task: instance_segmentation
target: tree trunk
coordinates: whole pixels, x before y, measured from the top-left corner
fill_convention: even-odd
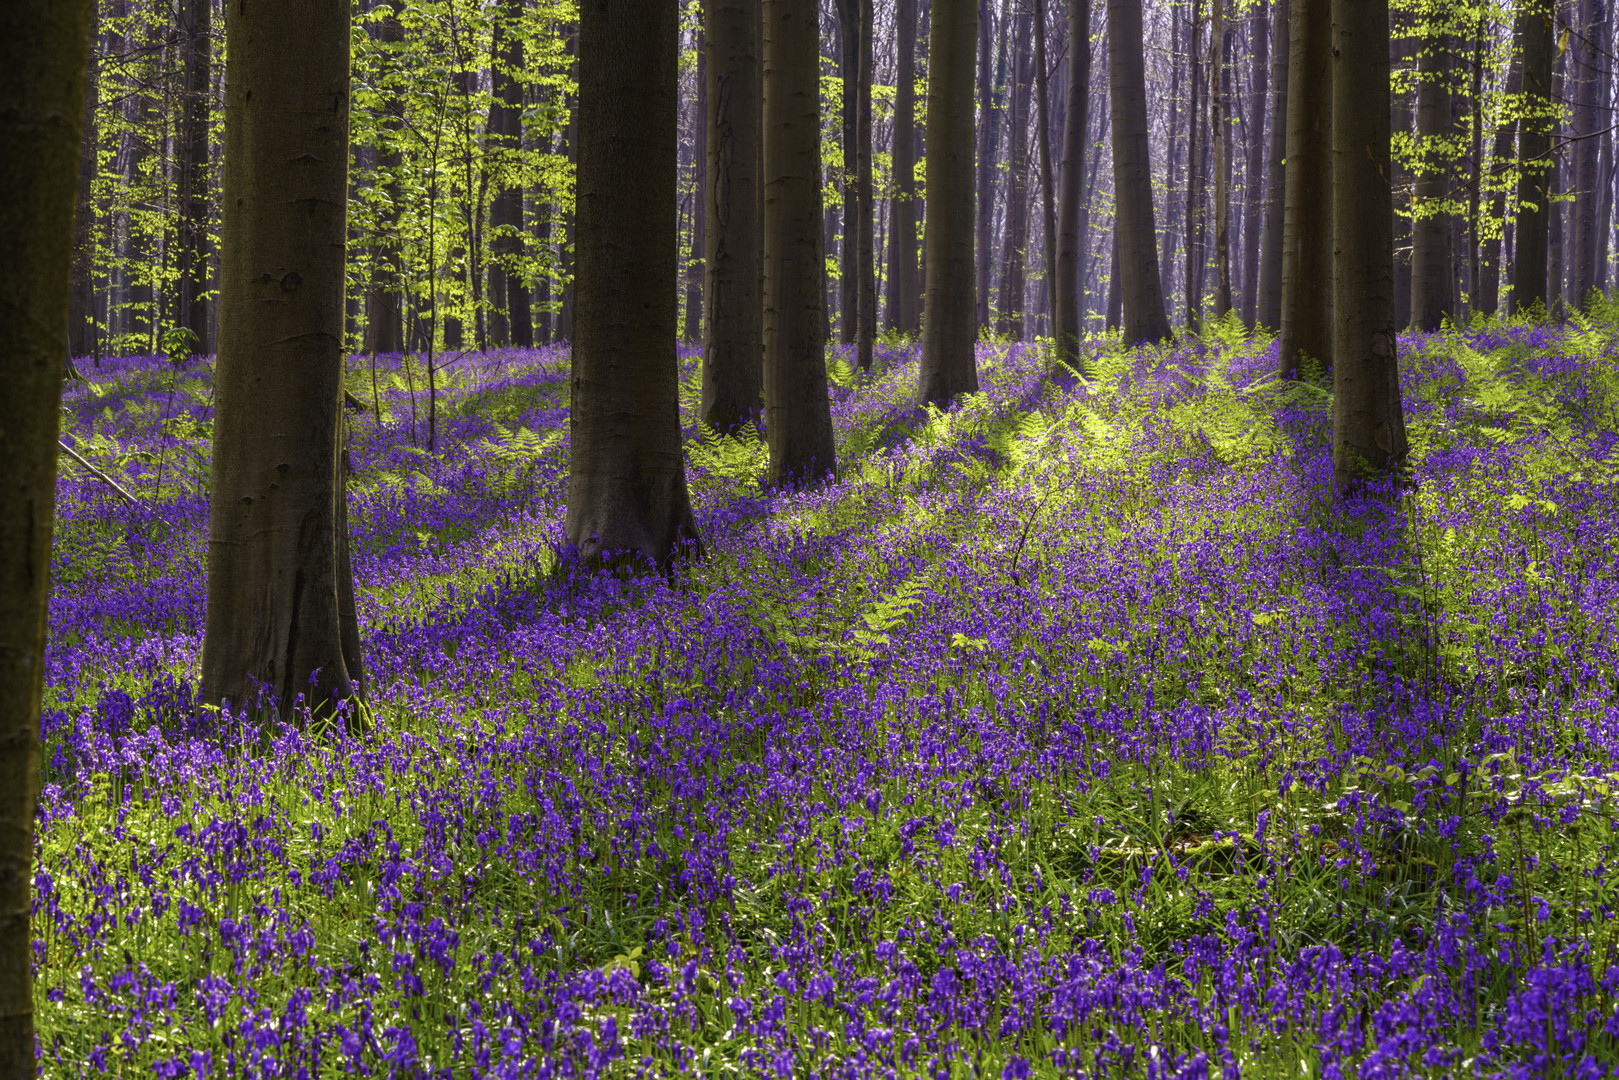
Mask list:
[[[1498,178],[1492,182],[1489,210],[1490,221],[1501,223],[1501,232],[1488,237],[1482,244],[1477,305],[1482,314],[1493,316],[1499,311],[1501,255],[1503,251],[1507,187]],[[1516,120],[1508,118],[1498,126],[1493,141],[1490,164],[1492,171],[1503,166],[1512,154]],[[1521,62],[1516,48],[1508,72],[1505,91],[1510,100],[1521,92]]]
[[[1333,207],[1331,158],[1332,82],[1332,10],[1328,0],[1293,0],[1289,70],[1288,121],[1283,235],[1284,239],[1279,356],[1282,377],[1295,378],[1301,374],[1301,356],[1311,357],[1326,369],[1333,361]],[[1387,58],[1379,67],[1387,71]]]
[[[925,179],[928,207],[925,225],[926,292],[920,370],[920,397],[926,402],[944,405],[957,395],[978,390],[974,351],[977,325],[974,298],[973,146],[972,73],[978,23],[973,0],[934,0],[929,48]]]
[[[488,126],[488,140],[497,176],[491,207],[491,259],[488,269],[491,306],[491,342],[497,347],[510,344],[529,348],[533,343],[531,300],[524,270],[524,192],[521,180],[522,120],[522,83],[519,78],[524,66],[522,27],[524,0],[502,0],[495,19],[492,72],[493,88]]]
[[[1004,82],[1007,51],[1006,35],[1001,35],[993,81],[991,77],[990,50],[996,41],[994,12],[991,0],[979,0],[977,31],[979,114],[977,161],[977,191],[975,231],[975,316],[979,329],[990,329],[992,227],[994,218],[996,169],[1001,104],[1001,87]]]
[[[575,295],[574,253],[576,246],[576,198],[571,205],[565,203],[560,206],[560,235],[557,239],[557,263],[560,297],[557,321],[557,337],[572,343],[575,333]],[[564,108],[568,118],[563,130],[562,156],[577,170],[579,121],[579,102],[576,94],[564,94]],[[576,80],[578,64],[578,38],[576,29],[567,36],[565,47]]]
[[[695,49],[697,54],[696,99],[692,115],[693,148],[692,157],[692,175],[693,179],[691,240],[684,271],[686,312],[684,340],[695,343],[704,341],[700,315],[704,309],[703,286],[706,272],[704,262],[707,247],[706,232],[708,196],[707,183],[707,89],[705,31],[700,28],[696,35]]]
[[[98,169],[96,124],[97,86],[96,64],[86,65],[78,177],[78,202],[74,216],[72,276],[69,295],[68,352],[69,357],[94,356],[99,364],[101,352],[96,313],[95,271],[96,255],[94,184]],[[95,25],[97,16],[95,0],[89,0],[91,25]]]
[[[1067,0],[1069,33],[1069,68],[1062,154],[1054,278],[1053,333],[1060,359],[1078,369],[1081,362],[1080,346],[1083,339],[1083,284],[1080,278],[1083,245],[1080,214],[1085,194],[1082,187],[1088,114],[1091,55],[1089,35],[1090,0]]]
[[[827,330],[822,297],[824,267],[820,162],[819,50],[818,15],[816,0],[765,0],[764,128],[763,173],[765,188],[764,233],[764,384],[767,434],[770,452],[769,482],[773,485],[809,484],[835,476],[836,466],[825,361]]]
[[[1266,184],[1264,230],[1261,246],[1258,293],[1255,315],[1257,324],[1273,331],[1280,326],[1284,206],[1291,12],[1291,0],[1276,0],[1275,17],[1271,24],[1277,28],[1272,52],[1271,83],[1274,88],[1271,105]]]
[[[404,287],[400,229],[402,203],[401,174],[404,159],[398,145],[403,123],[403,105],[396,95],[386,95],[385,118],[380,126],[383,143],[378,158],[383,201],[380,234],[375,239],[376,250],[368,295],[367,313],[371,352],[398,353],[404,351],[402,294]],[[398,62],[398,47],[403,41],[401,18],[405,0],[389,0],[387,12],[378,24],[378,40],[390,66]]]
[[[1027,190],[1028,159],[1027,120],[1031,78],[1028,42],[1032,34],[1032,20],[1027,10],[1018,13],[1012,35],[1012,83],[1010,87],[1008,177],[1001,266],[1002,272],[996,315],[996,333],[1018,340],[1024,336],[1024,314],[1026,283],[1025,263],[1028,215]]]
[[[1036,130],[1042,193],[1041,219],[1042,223],[1042,251],[1044,263],[1043,281],[1045,285],[1047,301],[1044,307],[1048,327],[1052,324],[1051,295],[1055,280],[1056,241],[1055,236],[1054,179],[1051,160],[1046,37],[1046,10],[1044,0],[1034,0],[1035,20]]]
[[[649,4],[631,0],[602,0],[579,6],[577,227],[577,262],[566,540],[584,559],[611,562],[639,557],[663,569],[682,551],[700,554],[701,543],[688,501],[678,409],[677,326],[677,238],[669,210],[676,202],[678,117],[677,6],[671,1]]]
[[[202,677],[205,700],[255,712],[274,706],[286,717],[300,700],[322,712],[356,692],[345,659],[338,582],[341,510],[339,429],[343,382],[342,334],[349,81],[349,4],[340,0],[285,0],[275,5],[238,7],[226,22],[230,75],[227,83],[217,390]]]
[[[1188,27],[1188,52],[1191,58],[1190,87],[1190,101],[1187,116],[1187,180],[1185,194],[1183,237],[1184,261],[1183,289],[1186,320],[1189,326],[1196,326],[1200,319],[1202,299],[1198,280],[1203,251],[1201,243],[1201,187],[1203,179],[1200,163],[1200,100],[1202,77],[1201,51],[1199,45],[1201,38],[1201,0],[1192,0],[1191,18]]]
[[[918,219],[917,195],[914,175],[916,160],[915,117],[916,45],[917,21],[916,0],[896,0],[897,66],[892,161],[895,191],[890,207],[886,325],[902,333],[914,334],[919,326],[919,297],[916,226]]]
[[[1264,213],[1264,175],[1265,123],[1268,92],[1270,19],[1268,4],[1261,0],[1255,15],[1253,31],[1251,83],[1252,89],[1245,175],[1245,202],[1242,264],[1243,322],[1254,327],[1258,306],[1259,265],[1262,217]]]
[[[1146,107],[1141,0],[1109,0],[1109,61],[1112,104],[1115,193],[1118,216],[1117,229],[1121,275],[1122,328],[1125,342],[1160,341],[1170,336],[1158,266]]]
[[[1583,305],[1595,285],[1598,199],[1599,128],[1607,125],[1598,121],[1598,107],[1605,109],[1608,103],[1597,99],[1599,84],[1597,68],[1607,62],[1597,51],[1605,41],[1606,19],[1600,0],[1579,0],[1576,33],[1571,35],[1569,82],[1574,86],[1573,145],[1573,185],[1575,196],[1570,224],[1571,242],[1569,303],[1575,306]]]
[[[12,0],[0,9],[0,174],[0,249],[6,253],[6,273],[0,277],[0,318],[7,329],[0,342],[0,385],[5,386],[5,415],[0,427],[0,744],[0,951],[0,1076],[33,1078],[37,1071],[33,1009],[34,938],[30,927],[41,708],[58,454],[57,437],[73,255],[74,220],[93,8],[87,0]]]
[[[840,330],[839,340],[845,344],[855,342],[858,311],[858,238],[859,195],[856,174],[856,161],[858,154],[857,89],[862,32],[860,9],[863,0],[836,0],[840,46],[838,71],[842,84],[840,124],[843,163],[839,178],[839,187],[842,195],[839,255],[839,286],[838,295]]]
[[[875,32],[872,0],[852,0],[857,10],[860,24],[855,104],[856,126],[855,180],[856,194],[856,361],[861,370],[869,370],[872,362],[877,320],[876,258],[874,228],[874,193],[872,173],[872,51],[875,44]]]
[[[1518,314],[1528,313],[1538,302],[1542,310],[1550,306],[1547,288],[1550,173],[1548,169],[1555,104],[1552,98],[1553,34],[1553,12],[1547,0],[1521,0],[1517,22],[1522,60],[1521,74],[1525,113],[1519,122],[1518,160],[1521,171],[1518,190],[1519,207],[1515,222],[1512,311]]]
[[[209,120],[211,112],[211,32],[212,0],[187,0],[183,8],[184,89],[182,94],[180,127],[175,149],[177,156],[177,197],[181,203],[178,227],[176,301],[174,308],[176,324],[186,326],[198,336],[197,353],[209,353],[207,308],[208,276],[207,243],[209,215]]]
[[[1388,0],[1333,0],[1331,10],[1333,34],[1329,77],[1332,87],[1334,277],[1336,284],[1334,331],[1333,472],[1336,491],[1345,495],[1369,479],[1401,468],[1408,453],[1398,374],[1392,276],[1393,212],[1389,177],[1390,149],[1390,93]]]
[[[1181,30],[1183,20],[1178,15],[1178,4],[1172,4],[1169,15],[1171,51],[1167,149],[1165,169],[1165,213],[1172,223],[1174,217],[1172,210],[1177,190],[1184,192],[1184,183],[1176,181],[1179,158],[1179,113],[1182,77],[1182,51]],[[1173,260],[1180,233],[1171,223],[1162,230],[1160,264],[1166,277],[1165,290],[1169,317],[1173,323],[1177,320],[1173,304],[1175,292],[1173,280]]]
[[[1429,333],[1439,329],[1447,311],[1452,265],[1448,235],[1452,219],[1441,207],[1448,197],[1451,157],[1445,148],[1451,133],[1451,36],[1443,23],[1431,26],[1419,43],[1418,60],[1417,156],[1413,205],[1411,276],[1411,323],[1415,329]]]
[[[1213,0],[1211,39],[1211,111],[1213,122],[1211,137],[1214,152],[1215,234],[1217,286],[1214,314],[1218,318],[1232,310],[1233,302],[1229,232],[1231,171],[1230,76],[1229,35],[1224,13],[1224,0]]]
[[[1409,152],[1391,158],[1391,184],[1395,201],[1394,274],[1396,325],[1403,328],[1411,325],[1413,268],[1413,173],[1407,162]],[[1417,39],[1411,13],[1396,8],[1391,13],[1391,66],[1397,74],[1399,90],[1391,95],[1392,109],[1391,123],[1393,136],[1409,140],[1414,138]]]
[[[706,314],[702,393],[702,418],[715,430],[736,433],[757,423],[760,415],[762,337],[758,217],[759,133],[762,88],[758,34],[759,0],[706,0],[704,15],[707,62],[707,143]]]

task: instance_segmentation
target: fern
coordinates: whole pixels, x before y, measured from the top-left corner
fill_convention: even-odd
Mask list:
[[[686,449],[689,462],[695,470],[720,482],[722,488],[733,496],[758,494],[760,477],[768,464],[768,445],[752,427],[745,427],[739,435],[730,435],[705,426],[703,438],[688,441]]]

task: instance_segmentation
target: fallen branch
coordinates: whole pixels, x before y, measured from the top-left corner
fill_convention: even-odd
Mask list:
[[[109,476],[88,461],[65,442],[59,439],[59,446],[79,464],[95,477],[110,487],[125,500],[134,505],[141,505],[138,499]]]

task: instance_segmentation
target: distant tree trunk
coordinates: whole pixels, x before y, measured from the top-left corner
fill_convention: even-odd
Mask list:
[[[77,182],[78,202],[73,218],[73,257],[71,282],[69,294],[68,353],[70,357],[94,356],[99,364],[101,352],[96,313],[95,268],[96,259],[94,183],[98,169],[96,124],[97,74],[95,64],[87,64],[85,71],[84,101]],[[96,22],[96,1],[88,0],[92,27]]]
[[[917,193],[914,176],[917,157],[914,115],[917,15],[916,0],[896,0],[897,65],[892,160],[895,193],[890,203],[887,292],[887,327],[912,335],[919,327],[919,297],[916,226],[918,219]]]
[[[979,0],[977,31],[979,104],[980,122],[977,133],[977,191],[975,231],[975,315],[979,329],[990,329],[990,317],[992,233],[995,203],[995,182],[1001,103],[1001,88],[1004,82],[1007,56],[1007,34],[1001,34],[993,80],[991,79],[990,50],[996,41],[994,11],[991,0]]]
[[[174,307],[176,323],[188,327],[198,336],[197,352],[211,353],[207,312],[208,273],[207,244],[209,216],[209,120],[211,112],[211,32],[212,0],[187,0],[183,8],[183,48],[185,85],[181,101],[180,130],[176,141],[178,198],[182,201],[178,233],[176,302]]]
[[[1412,324],[1414,220],[1414,192],[1413,173],[1406,160],[1408,155],[1403,153],[1391,158],[1391,184],[1395,201],[1394,276],[1396,325],[1403,328]],[[1392,131],[1394,136],[1412,140],[1415,134],[1415,102],[1417,38],[1412,14],[1397,8],[1391,12],[1391,65],[1400,80],[1399,92],[1392,94]]]
[[[1109,0],[1109,58],[1113,119],[1114,176],[1118,221],[1117,229],[1121,267],[1122,328],[1125,342],[1160,341],[1170,336],[1158,266],[1146,107],[1141,0]]]
[[[1597,51],[1612,41],[1606,37],[1606,19],[1601,0],[1578,0],[1578,31],[1571,36],[1571,68],[1569,81],[1574,86],[1573,145],[1573,184],[1575,199],[1572,209],[1569,303],[1583,306],[1595,285],[1598,203],[1599,128],[1607,125],[1598,121],[1598,108],[1606,109],[1607,101],[1598,101],[1598,66],[1608,63]]]
[[[692,113],[692,173],[693,181],[690,244],[684,265],[685,299],[685,342],[702,343],[701,318],[704,302],[702,293],[705,275],[704,259],[707,245],[706,237],[707,207],[709,200],[707,189],[707,152],[706,53],[703,28],[698,28],[695,46],[697,56],[696,99]]]
[[[1473,44],[1469,124],[1469,157],[1471,166],[1468,181],[1468,309],[1474,312],[1478,310],[1480,288],[1482,184],[1485,165],[1482,150],[1484,111],[1483,78],[1486,59],[1486,11],[1479,8],[1469,12],[1473,27]]]
[[[1202,300],[1198,279],[1203,251],[1201,244],[1201,187],[1203,179],[1200,164],[1200,99],[1202,76],[1200,43],[1201,37],[1201,0],[1192,0],[1191,18],[1188,27],[1188,51],[1191,58],[1190,101],[1187,116],[1187,177],[1183,225],[1184,263],[1183,288],[1187,325],[1196,326],[1200,319]]]
[[[919,388],[922,401],[943,405],[959,394],[978,390],[974,348],[977,328],[974,299],[973,144],[972,73],[978,23],[973,0],[934,0],[928,62],[925,179],[928,207],[925,223],[926,286]]]
[[[1080,345],[1083,339],[1083,283],[1081,278],[1084,238],[1082,234],[1081,209],[1086,195],[1082,187],[1089,102],[1091,55],[1089,36],[1090,0],[1067,0],[1069,35],[1069,68],[1064,124],[1054,278],[1053,331],[1059,358],[1077,368],[1080,363]]]
[[[1333,209],[1331,157],[1332,77],[1332,8],[1327,0],[1293,0],[1289,70],[1288,119],[1283,236],[1284,240],[1279,357],[1281,374],[1289,379],[1299,377],[1301,355],[1309,356],[1326,368],[1333,362]]]
[[[706,0],[704,15],[707,68],[708,223],[706,233],[705,341],[701,406],[705,422],[717,430],[735,433],[755,424],[760,416],[762,325],[758,220],[759,140],[762,88],[758,32],[759,0]]]
[[[220,323],[202,677],[205,700],[258,711],[260,687],[272,694],[282,716],[289,716],[300,698],[318,712],[354,695],[358,658],[346,654],[344,616],[339,599],[341,500],[345,499],[338,442],[344,371],[342,346],[347,192],[350,5],[342,0],[283,0],[278,4],[238,6],[227,21],[228,79],[223,173]]]
[[[1547,173],[1550,208],[1548,226],[1548,266],[1547,303],[1550,314],[1555,318],[1562,318],[1566,297],[1566,270],[1564,246],[1565,232],[1565,204],[1557,198],[1567,190],[1566,156],[1555,152],[1551,156]],[[1566,99],[1566,70],[1567,50],[1558,48],[1554,62],[1551,101],[1562,104]],[[1557,123],[1551,131],[1554,136],[1562,136],[1561,126]]]
[[[557,337],[571,342],[574,338],[575,292],[574,255],[576,240],[576,218],[577,198],[572,206],[563,203],[560,215],[560,235],[558,239],[557,264],[561,294],[557,322]],[[579,103],[576,95],[564,94],[564,108],[568,118],[563,130],[562,156],[577,170],[579,121]],[[566,34],[565,49],[577,79],[578,38],[576,30]]]
[[[1169,15],[1171,50],[1167,152],[1165,160],[1165,213],[1172,223],[1174,216],[1172,209],[1176,191],[1185,186],[1176,181],[1179,158],[1179,113],[1183,64],[1181,34],[1182,20],[1178,13],[1179,4],[1172,4]],[[1173,275],[1173,258],[1180,231],[1171,224],[1162,230],[1160,264],[1165,275],[1166,304],[1171,322],[1175,322]]]
[[[1502,233],[1485,238],[1482,244],[1478,293],[1478,310],[1487,315],[1496,315],[1499,309],[1501,257],[1504,239]],[[1516,121],[1510,119],[1501,123],[1496,130],[1491,151],[1491,170],[1500,167],[1512,156]],[[1490,198],[1489,213],[1491,221],[1503,222],[1506,208],[1506,185],[1497,179],[1492,185]],[[1515,97],[1521,90],[1521,63],[1517,49],[1514,49],[1505,89],[1509,98]],[[1502,223],[1503,234],[1507,227]]]
[[[402,293],[404,288],[400,228],[402,204],[401,174],[403,158],[397,142],[403,123],[403,104],[397,95],[385,95],[385,117],[380,126],[383,143],[378,158],[383,200],[371,279],[368,285],[367,316],[371,352],[398,353],[404,350]],[[378,39],[389,66],[399,63],[397,48],[404,41],[401,19],[405,0],[388,0],[386,13],[378,24]]]
[[[1103,91],[1091,99],[1095,87],[1087,87],[1087,99],[1096,101],[1098,116],[1096,126],[1097,136],[1089,141],[1090,164],[1080,199],[1079,243],[1080,277],[1079,303],[1081,332],[1088,329],[1091,313],[1089,302],[1094,286],[1100,284],[1101,244],[1096,245],[1095,254],[1091,255],[1092,211],[1103,145],[1110,137],[1110,108],[1108,94]]]
[[[1613,161],[1613,132],[1605,132],[1600,137],[1600,148],[1597,174],[1600,187],[1600,196],[1597,220],[1597,244],[1593,277],[1594,288],[1606,292],[1608,285],[1609,237],[1611,232],[1614,188]],[[1602,62],[1597,100],[1603,103],[1610,102],[1613,88],[1613,70],[1610,64]],[[1605,23],[1602,31],[1604,35],[1611,32],[1612,26],[1610,21]],[[1611,21],[1612,15],[1605,11],[1605,18]]]
[[[1274,90],[1271,103],[1265,203],[1264,231],[1261,247],[1258,294],[1255,316],[1258,324],[1274,331],[1280,326],[1286,144],[1287,130],[1291,8],[1290,0],[1275,0],[1276,4],[1272,26],[1276,28],[1270,80]]]
[[[836,476],[835,450],[826,375],[825,346],[828,337],[822,297],[824,271],[820,161],[819,51],[818,14],[816,0],[765,0],[764,128],[763,171],[766,195],[764,215],[765,276],[764,311],[766,427],[770,451],[769,482],[773,485],[805,484]]]
[[[874,190],[872,174],[872,52],[875,42],[872,0],[853,0],[860,22],[855,104],[856,124],[855,182],[856,190],[856,362],[861,369],[868,371],[872,363],[877,317],[876,255],[874,229]]]
[[[1027,188],[1028,162],[1028,105],[1030,97],[1030,64],[1028,43],[1032,33],[1032,19],[1027,9],[1018,12],[1011,35],[1012,75],[1008,113],[1009,143],[1007,192],[1001,265],[1002,275],[996,313],[996,333],[1018,340],[1024,336],[1024,308],[1026,285],[1025,263],[1028,215]]]
[[[67,322],[88,53],[95,14],[88,0],[12,0],[0,9],[0,219],[0,246],[7,263],[0,281],[0,380],[6,403],[0,433],[0,763],[0,957],[0,1075],[22,1078],[37,1075],[33,971],[36,956],[30,922],[34,874],[35,811],[39,785],[39,733],[58,455],[57,439]]]
[[[518,76],[524,65],[522,26],[524,0],[502,0],[494,22],[492,77],[493,85],[487,134],[488,146],[495,156],[496,182],[491,206],[492,258],[488,267],[491,306],[490,335],[493,346],[533,346],[531,300],[522,263],[524,254],[523,187],[520,178],[520,154],[522,146],[522,84]]]
[[[1124,273],[1120,265],[1120,253],[1119,230],[1115,226],[1111,239],[1111,265],[1108,290],[1106,300],[1105,327],[1109,332],[1121,329],[1123,309],[1121,281]]]
[[[1548,0],[1520,0],[1517,29],[1520,40],[1522,89],[1525,96],[1525,112],[1519,123],[1518,159],[1521,171],[1518,190],[1519,207],[1515,222],[1512,312],[1526,313],[1538,302],[1543,309],[1550,305],[1547,288],[1550,175],[1548,167],[1551,143],[1552,113],[1553,17]]]
[[[1413,205],[1413,228],[1411,322],[1415,329],[1427,332],[1438,331],[1447,312],[1452,262],[1449,242],[1450,215],[1441,209],[1449,194],[1450,155],[1443,148],[1451,133],[1451,35],[1442,23],[1421,40],[1418,55],[1418,154]]]
[[[861,0],[836,0],[839,49],[838,71],[842,84],[840,123],[843,161],[839,179],[841,195],[841,231],[839,249],[838,311],[840,326],[839,341],[845,344],[856,341],[858,309],[858,240],[859,196],[856,175],[858,150],[857,89],[862,30],[860,15]]]
[[[1224,0],[1213,0],[1210,50],[1211,58],[1211,112],[1214,126],[1211,133],[1214,155],[1215,232],[1217,287],[1214,314],[1218,319],[1233,309],[1233,299],[1229,234],[1231,169],[1231,125],[1229,121],[1230,71],[1227,29],[1224,12]]]
[[[1267,3],[1261,0],[1254,16],[1251,78],[1252,92],[1245,175],[1245,202],[1242,263],[1243,321],[1252,328],[1257,314],[1261,233],[1264,199],[1265,118],[1268,93],[1270,17]]]
[[[1055,266],[1056,256],[1054,190],[1050,143],[1049,93],[1047,65],[1045,0],[1034,0],[1035,14],[1036,76],[1036,125],[1040,172],[1042,180],[1042,242],[1047,325],[1052,325],[1052,291],[1056,278]]]
[[[579,7],[577,228],[578,260],[570,422],[570,470],[564,536],[586,559],[612,561],[638,556],[663,569],[685,548],[695,555],[702,547],[688,500],[678,411],[677,324],[677,237],[669,212],[676,202],[678,118],[677,6],[671,2],[648,4],[632,0],[597,0]]]
[[[1333,0],[1331,7],[1333,34],[1329,78],[1332,88],[1334,278],[1336,283],[1334,332],[1333,472],[1336,491],[1347,494],[1371,476],[1384,475],[1403,466],[1408,451],[1398,372],[1392,274],[1393,212],[1389,175],[1390,141],[1389,0]]]

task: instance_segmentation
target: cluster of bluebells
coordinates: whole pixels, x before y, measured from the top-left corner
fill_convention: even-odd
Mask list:
[[[1325,387],[1276,384],[1266,344],[1193,340],[1170,350],[1095,348],[1087,381],[1053,375],[1038,348],[981,346],[982,393],[943,413],[914,407],[915,350],[882,348],[869,374],[839,362],[832,409],[843,460],[838,482],[792,492],[758,487],[759,442],[713,440],[685,407],[691,486],[709,557],[667,576],[595,572],[557,561],[567,474],[567,352],[556,348],[469,354],[444,372],[431,451],[416,359],[355,358],[350,519],[374,724],[262,724],[198,708],[194,683],[200,646],[211,372],[138,357],[107,361],[66,398],[66,437],[135,498],[69,463],[60,482],[34,917],[41,1065],[51,1075],[253,1076],[1147,1076],[1619,1076],[1619,959],[1613,773],[1619,753],[1619,424],[1611,345],[1590,331],[1503,327],[1400,341],[1414,456],[1408,476],[1333,500]]]

